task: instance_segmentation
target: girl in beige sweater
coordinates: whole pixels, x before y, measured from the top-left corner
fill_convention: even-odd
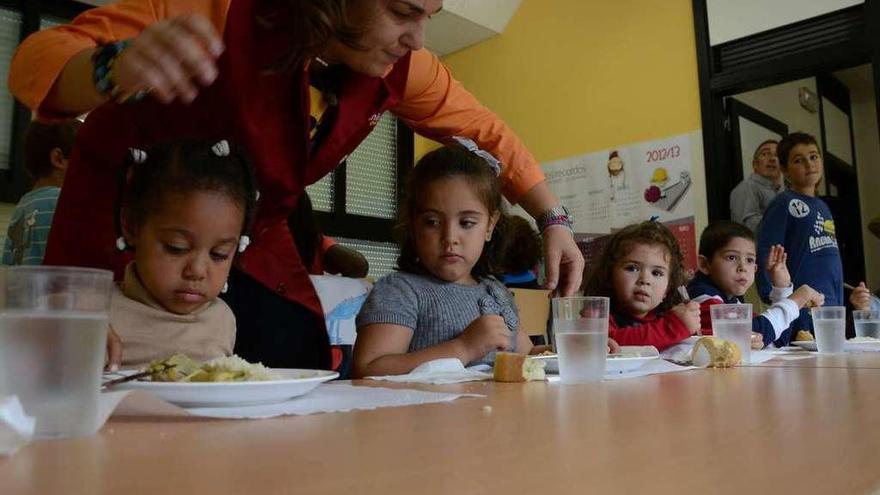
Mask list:
[[[121,362],[111,356],[111,366],[135,367],[181,352],[199,361],[232,354],[235,337],[235,319],[231,310],[217,295],[226,289],[226,281],[235,256],[244,251],[250,241],[245,233],[254,211],[257,197],[255,177],[247,159],[241,149],[224,140],[219,142],[179,141],[160,144],[148,150],[131,150],[125,170],[125,186],[119,202],[117,249],[133,251],[133,260],[124,267],[124,277],[111,296],[110,320],[112,339],[118,336],[122,349]]]

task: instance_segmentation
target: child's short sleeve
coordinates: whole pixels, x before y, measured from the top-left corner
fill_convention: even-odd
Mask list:
[[[367,325],[378,323],[393,324],[415,329],[418,323],[418,301],[417,292],[411,282],[405,276],[395,272],[377,281],[357,317],[356,322],[358,329]]]

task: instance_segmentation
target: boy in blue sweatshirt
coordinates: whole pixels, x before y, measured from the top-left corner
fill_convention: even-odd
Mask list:
[[[788,255],[787,266],[795,285],[807,284],[825,296],[825,305],[844,306],[842,264],[836,238],[834,221],[827,205],[816,196],[816,189],[823,175],[823,161],[815,138],[808,134],[797,132],[784,137],[778,146],[778,156],[783,172],[790,183],[790,189],[778,195],[767,208],[758,233],[758,259],[763,261],[769,253],[772,246],[781,244]],[[812,331],[813,327],[810,312],[802,308],[800,316],[793,324],[793,334],[800,330]],[[766,274],[760,273],[757,281],[760,296],[767,302],[772,287]]]
[[[692,300],[700,303],[702,333],[711,335],[711,306],[717,304],[733,304],[742,303],[742,297],[753,283],[757,269],[755,239],[751,230],[743,225],[728,220],[711,223],[703,232],[700,239],[698,263],[699,271],[687,288]],[[774,342],[779,346],[787,345],[790,324],[799,317],[799,310],[806,305],[821,305],[824,299],[822,295],[805,284],[792,292],[791,278],[786,265],[786,253],[780,245],[771,248],[766,264],[769,277],[773,286],[770,296],[772,304],[766,311],[753,319],[753,347],[762,348]]]

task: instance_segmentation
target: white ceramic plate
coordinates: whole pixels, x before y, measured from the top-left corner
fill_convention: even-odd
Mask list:
[[[811,351],[817,351],[816,341],[791,341],[790,344],[791,346],[795,346]]]
[[[307,393],[322,383],[339,377],[337,372],[321,370],[297,369],[273,369],[281,378],[280,380],[239,382],[164,382],[132,381],[118,385],[113,389],[143,390],[151,393],[169,402],[185,407],[219,407],[242,406],[281,402]],[[124,373],[134,373],[137,371],[129,371]]]
[[[622,373],[631,371],[637,369],[646,363],[660,358],[655,348],[648,346],[634,346],[632,347],[624,346],[620,349],[622,353],[636,353],[640,356],[631,356],[608,357],[606,361],[606,373]],[[549,354],[545,355],[531,356],[532,359],[541,360],[545,362],[545,371],[556,374],[559,372],[557,354]]]
[[[880,347],[880,340],[876,341],[854,341],[851,339],[844,343],[844,350],[869,350]],[[789,344],[811,351],[817,351],[816,341],[793,341]]]

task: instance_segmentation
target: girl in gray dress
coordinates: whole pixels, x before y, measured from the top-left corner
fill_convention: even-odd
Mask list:
[[[408,373],[422,363],[441,358],[458,358],[465,364],[493,363],[495,351],[504,350],[528,353],[533,347],[526,334],[518,331],[519,321],[511,294],[494,276],[504,247],[501,191],[492,162],[463,149],[447,147],[436,150],[424,156],[410,173],[398,228],[401,251],[398,261],[400,271],[378,281],[357,318],[358,335],[354,350],[353,375],[357,377]]]

